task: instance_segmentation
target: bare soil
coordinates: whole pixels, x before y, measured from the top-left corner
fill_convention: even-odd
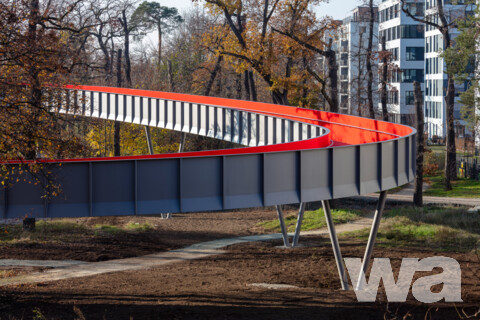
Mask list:
[[[0,259],[64,260],[76,260],[92,262],[140,256],[185,247],[197,243],[217,239],[262,233],[263,230],[254,227],[260,222],[277,218],[276,212],[272,209],[256,209],[256,210],[222,212],[211,212],[174,214],[173,219],[163,219],[159,216],[141,216],[97,217],[70,219],[69,221],[88,226],[104,225],[121,226],[131,223],[148,223],[154,226],[153,230],[116,233],[101,233],[96,236],[85,234],[76,234],[67,241],[20,241],[0,244]],[[294,209],[286,209],[287,214],[294,213]]]
[[[302,247],[294,249],[279,248],[281,241],[246,243],[228,247],[226,254],[168,265],[141,271],[128,271],[60,281],[0,288],[0,319],[221,319],[458,319],[478,312],[480,305],[480,259],[475,253],[434,252],[428,248],[386,248],[376,247],[373,256],[390,258],[397,274],[403,257],[421,258],[436,255],[448,256],[458,260],[462,268],[462,298],[465,302],[455,305],[450,303],[424,304],[416,302],[411,294],[405,304],[388,304],[382,287],[375,303],[358,303],[353,291],[341,291],[331,246],[328,237],[313,236],[301,238]],[[154,247],[156,241],[163,241],[164,248],[176,248],[203,241],[261,232],[254,227],[258,221],[276,218],[275,211],[262,209],[258,211],[177,215],[171,220],[162,220],[157,232],[162,234],[162,238],[150,238],[138,247],[138,253],[147,253],[159,250],[160,245],[149,251],[149,242]],[[341,242],[343,257],[362,257],[365,243],[352,239],[346,239]],[[116,256],[122,256],[120,251],[128,247],[128,254],[134,254],[138,244],[134,238],[131,242],[111,243]],[[297,288],[275,290],[252,286],[256,283],[281,284],[293,285]],[[43,253],[55,254],[55,250],[49,249]],[[23,251],[28,256],[35,249]],[[13,258],[3,251],[4,257]],[[470,319],[479,319],[478,314]],[[92,250],[100,254],[93,245]]]
[[[329,241],[323,237],[309,237],[301,239],[304,247],[296,249],[279,249],[280,241],[239,244],[228,248],[228,253],[203,259],[173,264],[151,270],[114,273],[76,279],[6,288],[1,289],[0,319],[31,319],[40,314],[47,319],[384,319],[460,319],[457,312],[476,313],[480,305],[479,271],[480,264],[477,256],[473,254],[441,253],[460,261],[462,268],[462,297],[465,303],[457,304],[439,303],[432,305],[420,304],[410,295],[405,304],[387,304],[383,290],[379,291],[376,303],[357,303],[353,291],[341,292],[333,256]],[[403,257],[425,257],[433,255],[429,250],[409,249],[389,249],[375,248],[374,257],[390,257],[393,267],[397,272]],[[364,244],[354,241],[343,241],[342,246],[344,257],[360,257],[363,253]],[[255,283],[288,284],[299,288],[276,290],[250,286]]]

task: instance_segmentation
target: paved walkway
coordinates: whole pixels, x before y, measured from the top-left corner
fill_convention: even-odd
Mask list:
[[[74,261],[44,261],[18,260],[0,260],[0,264],[5,266],[9,263],[13,266],[38,266],[55,267],[55,269],[10,278],[0,279],[0,287],[4,286],[53,281],[103,274],[113,272],[146,269],[172,263],[202,258],[225,253],[225,251],[218,250],[227,246],[240,243],[258,241],[265,241],[277,239],[282,239],[282,234],[271,234],[269,235],[258,235],[216,240],[193,245],[182,249],[139,257],[98,262],[90,263]],[[337,233],[359,230],[371,226],[372,221],[372,217],[366,217],[352,222],[336,226]],[[328,235],[328,231],[325,227],[319,230],[302,232],[302,235]]]
[[[456,205],[479,207],[480,205],[480,199],[474,198],[464,198],[442,197],[423,196],[423,200],[424,204]],[[408,186],[394,193],[389,192],[387,197],[387,201],[391,202],[412,203],[413,201],[414,186],[412,182]],[[378,201],[379,194],[375,193],[356,197],[352,198],[368,201]],[[428,189],[428,184],[423,184],[423,190]]]

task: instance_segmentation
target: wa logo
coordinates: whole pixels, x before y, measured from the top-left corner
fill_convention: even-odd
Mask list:
[[[345,258],[344,261],[353,284],[357,284],[354,289],[358,302],[373,302],[375,301],[380,281],[382,278],[385,289],[388,302],[405,302],[411,286],[413,296],[419,301],[425,303],[432,303],[437,302],[444,298],[446,302],[462,302],[461,295],[461,271],[459,263],[456,260],[451,258],[438,256],[426,258],[420,260],[416,258],[403,258],[397,281],[395,282],[389,258],[378,258],[374,259],[368,283],[362,268],[362,262],[360,258]],[[413,277],[416,271],[423,271],[430,272],[437,267],[442,268],[442,272],[437,274],[426,276],[419,278],[412,284]],[[439,284],[443,284],[441,292],[432,292],[431,287]]]

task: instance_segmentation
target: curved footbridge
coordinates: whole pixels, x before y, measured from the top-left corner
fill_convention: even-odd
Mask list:
[[[276,206],[281,224],[285,245],[290,246],[280,205],[299,203],[300,207],[296,230],[292,245],[297,245],[305,202],[322,201],[343,289],[348,289],[348,284],[332,219],[328,200],[381,191],[364,260],[364,271],[368,265],[386,198],[386,191],[413,180],[415,167],[415,130],[407,126],[369,119],[314,110],[228,99],[131,89],[90,86],[68,86],[61,90],[63,103],[57,112],[163,128],[232,142],[245,146],[233,149],[126,157],[53,160],[42,160],[52,164],[53,175],[62,188],[62,195],[45,201],[41,187],[22,181],[0,191],[0,216],[7,219],[24,217],[26,213],[33,217],[73,217],[119,215],[134,215],[219,210],[269,206]]]

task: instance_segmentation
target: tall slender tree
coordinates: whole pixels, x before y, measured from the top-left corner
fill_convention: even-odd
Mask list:
[[[176,8],[172,7],[161,6],[158,2],[151,2],[145,1],[140,4],[133,14],[132,19],[133,23],[139,26],[143,26],[144,30],[150,30],[155,29],[158,33],[158,64],[161,64],[162,60],[162,45],[163,35],[171,31],[176,26],[184,20]]]
[[[413,84],[414,88],[414,100],[416,115],[416,126],[417,130],[416,143],[417,150],[416,151],[416,169],[414,185],[414,194],[413,199],[415,206],[419,207],[423,206],[423,172],[424,150],[424,124],[423,101],[423,96],[420,85],[416,80]]]
[[[368,42],[366,62],[366,68],[368,76],[367,89],[367,102],[369,117],[373,119],[375,118],[375,114],[373,98],[373,77],[374,77],[372,64],[374,56],[373,50],[374,28],[376,17],[375,9],[373,0],[369,0],[368,4],[369,10],[369,19],[368,38]]]
[[[461,17],[456,17],[454,13],[445,10],[443,1],[435,1],[433,7],[425,17],[418,17],[416,12],[412,12],[412,3],[405,0],[401,0],[402,11],[414,20],[436,29],[441,33],[443,41],[442,52],[453,48],[454,44],[452,40],[451,33],[452,29],[457,27],[459,18],[465,19]],[[455,95],[455,74],[447,64],[446,72],[447,76],[447,85],[445,98],[446,108],[446,120],[447,124],[446,133],[446,146],[445,169],[445,190],[452,190],[451,181],[456,179],[456,157],[455,134],[454,117]]]

